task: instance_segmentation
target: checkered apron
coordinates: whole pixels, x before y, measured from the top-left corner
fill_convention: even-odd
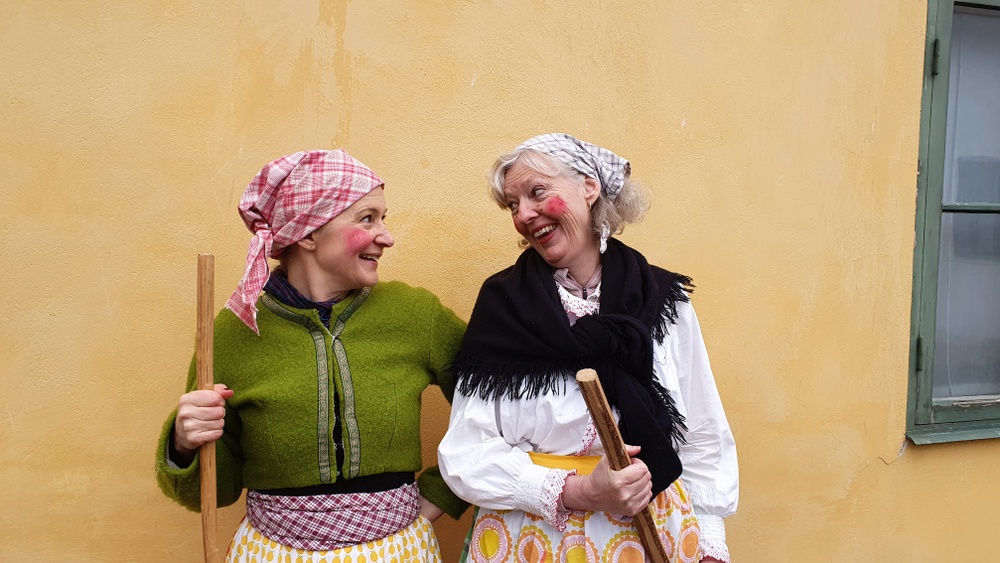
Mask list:
[[[247,518],[254,528],[269,539],[290,547],[314,551],[330,550],[366,543],[392,535],[412,524],[418,517],[420,508],[419,493],[416,483],[411,483],[395,489],[371,493],[355,493],[300,496],[270,495],[248,490],[246,502]]]

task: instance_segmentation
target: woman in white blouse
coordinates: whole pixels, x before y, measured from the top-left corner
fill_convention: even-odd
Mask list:
[[[721,403],[695,313],[689,301],[691,279],[648,264],[642,255],[609,235],[640,219],[647,206],[645,194],[629,180],[630,164],[612,152],[562,133],[532,137],[495,162],[490,178],[491,194],[500,206],[511,211],[514,226],[528,247],[515,264],[484,281],[455,367],[459,380],[448,431],[438,448],[442,476],[455,494],[478,506],[462,561],[491,562],[579,561],[642,562],[644,554],[630,518],[652,502],[659,535],[674,562],[729,561],[723,518],[735,512],[738,499],[738,475],[735,444]],[[631,465],[618,472],[609,468],[593,422],[572,375],[581,367],[596,368],[632,457]]]

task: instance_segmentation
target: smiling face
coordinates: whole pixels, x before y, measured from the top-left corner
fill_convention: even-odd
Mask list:
[[[551,176],[538,171],[518,160],[508,169],[504,178],[503,189],[506,204],[512,215],[514,227],[543,258],[547,263],[556,268],[569,268],[570,275],[580,283],[587,283],[600,263],[599,242],[594,236],[591,229],[590,206],[597,198],[600,192],[600,184],[594,178],[582,177],[578,180],[561,174]]]
[[[315,301],[322,301],[341,296],[352,290],[375,285],[378,281],[378,261],[384,250],[395,243],[384,222],[387,208],[382,187],[373,190],[321,227],[299,242],[288,268],[289,281],[304,295]]]

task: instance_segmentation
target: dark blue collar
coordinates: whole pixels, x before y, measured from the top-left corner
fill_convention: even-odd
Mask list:
[[[286,273],[282,270],[275,270],[270,276],[263,289],[283,304],[298,309],[316,309],[323,324],[329,327],[332,306],[341,300],[336,299],[322,302],[316,302],[304,296],[288,282]]]

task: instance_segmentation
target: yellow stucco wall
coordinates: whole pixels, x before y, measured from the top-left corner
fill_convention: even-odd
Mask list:
[[[5,266],[0,288],[0,561],[199,561],[199,518],[162,497],[153,480],[152,453],[161,422],[180,394],[193,343],[195,265],[198,252],[215,252],[220,306],[240,276],[248,236],[234,210],[243,188],[261,164],[302,148],[346,147],[385,178],[395,245],[383,259],[382,276],[428,287],[467,319],[481,279],[512,261],[517,252],[509,218],[484,197],[484,172],[495,155],[536,132],[564,131],[610,147],[632,160],[634,175],[653,191],[654,208],[625,238],[656,263],[695,277],[695,300],[741,456],[742,496],[739,514],[727,521],[735,561],[949,561],[982,558],[998,545],[997,441],[904,448],[909,309],[925,7],[921,1],[553,2],[230,1],[141,0],[134,2],[6,2],[0,5],[0,250]],[[447,421],[447,406],[437,393],[425,405],[427,460]],[[469,517],[437,526],[447,561],[454,561]],[[220,511],[221,535],[228,537],[242,513],[236,506]]]

